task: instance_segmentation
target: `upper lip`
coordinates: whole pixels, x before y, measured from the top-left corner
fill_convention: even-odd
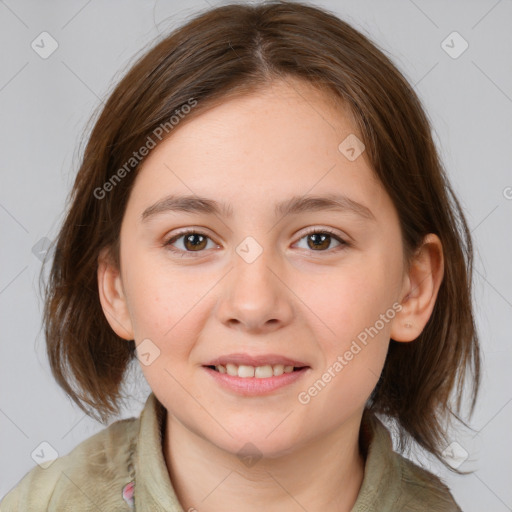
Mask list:
[[[276,365],[281,364],[285,366],[304,367],[309,366],[301,361],[296,360],[280,355],[275,354],[251,355],[240,353],[234,353],[215,358],[204,365],[205,366],[217,366],[221,365],[224,366],[228,364],[255,366]]]

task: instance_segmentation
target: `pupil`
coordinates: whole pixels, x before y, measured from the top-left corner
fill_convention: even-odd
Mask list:
[[[204,243],[205,237],[202,236],[204,235],[196,234],[191,234],[186,237],[186,242],[192,244],[193,251],[194,250],[198,248],[202,248],[201,244]],[[195,243],[194,240],[196,237],[202,239],[198,241],[196,239]]]
[[[325,241],[329,239],[331,235],[321,234],[313,234],[309,237],[313,240],[313,244],[312,248],[316,248],[320,247],[323,248],[328,247],[329,243],[328,240],[326,245]]]

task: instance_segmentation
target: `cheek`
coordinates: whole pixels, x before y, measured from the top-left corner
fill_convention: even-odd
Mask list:
[[[130,313],[134,327],[136,344],[145,343],[151,353],[157,355],[147,366],[139,356],[142,370],[148,382],[153,389],[173,389],[175,395],[181,388],[172,377],[170,373],[181,382],[190,378],[194,368],[190,367],[191,353],[201,333],[210,305],[208,292],[215,284],[215,276],[200,276],[190,267],[186,269],[173,267],[165,258],[157,258],[135,253],[131,255],[130,266],[126,265],[127,293],[130,298]]]
[[[156,341],[170,336],[178,329],[180,324],[192,313],[194,307],[200,300],[205,291],[207,283],[202,287],[200,279],[196,279],[187,272],[174,268],[162,252],[165,249],[154,249],[162,253],[156,256],[149,251],[145,253],[134,251],[126,262],[125,280],[130,312],[136,326],[135,331],[136,340],[154,337]]]
[[[307,305],[321,318],[320,322],[316,317],[312,320],[318,326],[315,338],[323,355],[322,362],[318,370],[302,391],[306,394],[304,398],[320,410],[324,410],[323,421],[337,423],[340,414],[344,415],[355,408],[362,407],[377,383],[384,365],[389,344],[389,334],[392,320],[395,315],[390,283],[386,281],[384,266],[376,263],[372,266],[352,267],[350,272],[342,272],[326,281],[323,292],[316,291],[309,295],[311,302]],[[332,409],[331,404],[340,406]]]
[[[329,316],[326,321],[337,334],[326,339],[335,340],[326,346],[328,357],[326,369],[337,376],[331,380],[338,382],[330,387],[329,399],[337,403],[364,403],[377,383],[386,359],[389,343],[391,324],[396,314],[396,294],[400,283],[401,269],[401,259],[394,257],[392,253],[382,249],[361,257],[357,265],[353,265],[349,272],[341,273],[338,281],[330,284],[328,294],[332,298],[321,305]]]
[[[311,319],[322,333],[322,337],[327,340],[330,347],[337,350],[342,347],[366,328],[373,326],[380,316],[392,307],[398,283],[399,269],[397,265],[393,268],[389,261],[381,254],[376,253],[356,255],[350,265],[342,265],[325,275],[304,283],[297,295],[303,298],[311,313]],[[389,326],[387,322],[383,331],[388,331]]]

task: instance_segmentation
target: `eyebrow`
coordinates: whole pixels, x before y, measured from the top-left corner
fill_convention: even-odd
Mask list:
[[[346,212],[355,214],[367,220],[376,220],[370,209],[362,204],[357,202],[342,194],[329,194],[320,196],[296,196],[280,202],[275,205],[274,213],[276,217],[298,214],[306,212],[321,211],[325,210]],[[230,205],[218,202],[212,199],[195,195],[171,195],[162,199],[145,209],[141,216],[141,221],[145,222],[157,215],[169,212],[179,212],[213,215],[233,218],[233,211]]]

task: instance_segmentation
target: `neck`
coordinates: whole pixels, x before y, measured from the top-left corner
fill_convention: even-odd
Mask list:
[[[301,512],[305,510],[330,510],[338,512],[349,512],[356,501],[364,475],[364,459],[359,449],[359,431],[361,415],[351,418],[340,427],[277,458],[262,458],[252,463],[243,464],[238,456],[222,449],[192,432],[171,415],[167,413],[164,438],[164,456],[173,487],[184,510],[197,510],[203,512],[212,512],[229,509],[249,512],[265,510],[270,512],[274,511]]]

